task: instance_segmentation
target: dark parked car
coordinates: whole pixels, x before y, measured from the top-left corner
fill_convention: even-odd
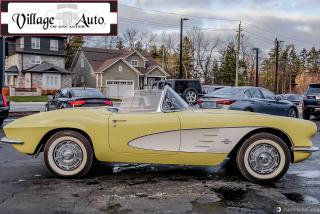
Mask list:
[[[268,90],[263,88],[251,87],[227,87],[229,88],[224,88],[210,94],[203,96],[198,102],[199,107],[204,109],[219,108],[227,109],[232,110],[238,110],[255,112],[276,115],[292,117],[298,117],[298,109],[294,104],[287,100],[283,100]]]
[[[224,88],[224,86],[212,85],[203,85],[202,88],[203,94],[209,94],[214,92],[220,89]]]
[[[303,102],[303,97],[301,95],[295,94],[282,94],[280,95],[282,99],[287,100],[293,103],[297,106],[301,106]]]
[[[6,100],[6,98],[2,93],[0,101],[0,126],[2,125],[4,121],[8,116],[9,111],[10,107],[10,103]]]
[[[48,111],[52,110],[65,108],[80,107],[104,106],[113,106],[113,102],[109,99],[104,96],[101,92],[94,88],[64,88],[59,91],[55,96],[49,98],[49,100],[45,107],[45,110]]]
[[[168,85],[173,89],[183,98],[190,104],[195,104],[199,97],[202,93],[202,89],[200,80],[180,79],[173,79],[169,80],[164,80],[155,82],[152,87],[153,88],[161,89]]]
[[[312,115],[316,117],[319,117],[320,115],[320,83],[316,83],[318,84],[312,83],[314,84],[310,84],[306,93],[303,99],[303,118],[307,120],[309,120]]]

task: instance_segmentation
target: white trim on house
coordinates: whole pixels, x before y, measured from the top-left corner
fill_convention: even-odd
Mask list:
[[[143,74],[141,73],[134,67],[128,62],[124,59],[123,58],[119,58],[119,59],[112,63],[106,67],[102,69],[99,69],[103,71],[98,71],[100,72],[103,73],[105,72],[102,72],[106,70],[121,60],[122,61],[127,65],[138,74],[138,76]],[[98,73],[98,72],[94,72],[97,73]]]
[[[169,76],[168,73],[166,73],[158,64],[157,66],[149,71],[145,74],[146,76],[150,73],[157,68],[159,68],[161,72],[163,72],[165,76]]]
[[[78,60],[79,53],[79,49],[80,51],[81,47],[79,47],[73,59],[72,63],[70,67],[70,71],[72,69],[76,60],[77,58]]]
[[[134,51],[125,57],[124,59],[126,59],[135,53],[140,56],[140,59],[141,57],[144,61],[148,61],[148,59],[143,56],[140,52],[135,50],[136,51]]]

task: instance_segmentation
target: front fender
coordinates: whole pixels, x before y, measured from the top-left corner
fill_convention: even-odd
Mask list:
[[[95,154],[98,160],[102,159],[108,148],[108,121],[109,115],[93,111],[74,109],[63,109],[65,110],[60,110],[41,113],[25,117],[17,120],[4,127],[4,131],[7,138],[19,140],[23,142],[23,144],[13,145],[15,149],[26,154],[35,154],[37,148],[41,140],[47,133],[55,130],[70,129],[76,129],[84,132],[89,136],[94,148]]]

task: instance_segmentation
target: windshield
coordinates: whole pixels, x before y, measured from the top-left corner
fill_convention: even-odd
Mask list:
[[[307,94],[320,94],[320,85],[310,85],[309,89],[308,90]]]
[[[160,112],[161,110],[165,112],[185,110],[189,108],[188,104],[172,89],[168,85],[162,90],[154,89],[129,91],[122,101],[119,108],[119,113],[141,113]]]
[[[95,89],[72,89],[71,92],[74,98],[75,97],[79,97],[96,98],[104,98],[104,95],[99,91]]]
[[[215,91],[215,92],[208,94],[213,96],[220,95],[230,96],[235,95],[240,93],[244,90],[237,88],[233,88],[229,87],[231,88],[223,88]]]
[[[162,110],[165,112],[176,111],[180,111],[185,110],[189,108],[189,106],[172,88],[168,87],[167,88],[166,94],[165,96],[162,105]]]
[[[119,112],[121,113],[140,112],[155,112],[158,110],[160,103],[161,97],[163,90],[158,90],[153,89],[149,90],[137,90],[126,93],[128,94],[123,98],[119,108]]]

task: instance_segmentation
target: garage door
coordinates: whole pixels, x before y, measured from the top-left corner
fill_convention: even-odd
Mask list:
[[[107,80],[106,83],[106,96],[112,98],[122,98],[123,96],[133,94],[134,86],[134,81],[122,80]]]

